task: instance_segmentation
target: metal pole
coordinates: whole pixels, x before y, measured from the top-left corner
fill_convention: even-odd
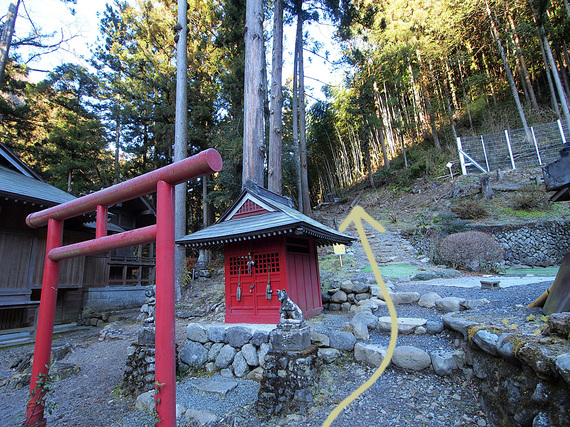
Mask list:
[[[457,142],[458,152],[460,162],[462,173],[462,175],[467,175],[466,167],[465,165],[465,161],[464,157],[462,153],[462,146],[461,139],[459,136],[456,141]]]
[[[487,172],[490,172],[490,168],[487,154],[486,149],[486,147],[484,141],[483,135],[481,135],[481,142],[483,150],[486,163],[487,168]]]
[[[156,243],[157,247],[156,258],[156,316],[155,345],[155,405],[158,416],[157,426],[176,427],[176,383],[175,368],[176,364],[175,355],[175,289],[174,266],[175,248],[174,205],[174,191],[171,185],[160,180],[157,184],[157,224]]]
[[[41,297],[36,332],[36,338],[30,388],[30,399],[27,405],[27,413],[24,425],[35,426],[43,426],[47,422],[44,418],[44,400],[45,392],[41,387],[40,377],[48,374],[50,362],[52,339],[56,306],[60,263],[49,259],[48,255],[51,250],[61,246],[63,241],[63,221],[49,219],[47,232],[46,251]]]
[[[542,165],[542,161],[541,158],[537,141],[534,130],[534,127],[531,127],[531,129],[533,140],[535,147],[539,163],[539,165],[543,166]]]
[[[515,161],[514,159],[509,137],[508,130],[505,130],[505,135],[508,149],[510,157],[512,168],[513,170],[516,169]]]
[[[557,121],[559,129],[561,135],[562,141],[564,145],[566,144],[566,140],[563,127],[560,119],[557,120]]]

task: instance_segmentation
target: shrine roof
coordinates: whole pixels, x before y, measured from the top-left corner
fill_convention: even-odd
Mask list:
[[[226,243],[244,241],[263,238],[285,234],[291,234],[297,236],[306,235],[316,240],[318,245],[346,244],[351,245],[355,238],[327,226],[295,210],[290,199],[256,186],[249,184],[242,192],[238,198],[216,223],[203,229],[180,238],[176,242],[185,246],[194,247],[220,247]]]

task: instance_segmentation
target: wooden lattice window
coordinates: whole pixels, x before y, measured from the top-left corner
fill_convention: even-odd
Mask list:
[[[230,275],[236,276],[240,275],[248,274],[248,269],[247,262],[249,261],[249,257],[242,257],[235,256],[229,258],[229,263]]]
[[[277,252],[269,253],[255,254],[253,257],[255,263],[256,273],[272,273],[280,271],[280,260],[278,251]]]

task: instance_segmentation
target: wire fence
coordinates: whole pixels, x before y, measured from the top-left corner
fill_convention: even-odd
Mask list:
[[[559,158],[559,152],[567,142],[570,142],[570,128],[559,120],[555,122],[534,126],[529,129],[530,133],[527,137],[524,129],[519,129],[477,136],[457,138],[458,151],[463,175],[474,173],[487,173],[491,171],[539,166],[545,165]]]

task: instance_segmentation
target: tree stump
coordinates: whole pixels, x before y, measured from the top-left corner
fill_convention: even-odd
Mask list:
[[[492,188],[490,184],[490,180],[489,176],[482,176],[480,180],[481,186],[481,191],[483,195],[484,198],[488,200],[492,198],[493,196],[493,192]]]

